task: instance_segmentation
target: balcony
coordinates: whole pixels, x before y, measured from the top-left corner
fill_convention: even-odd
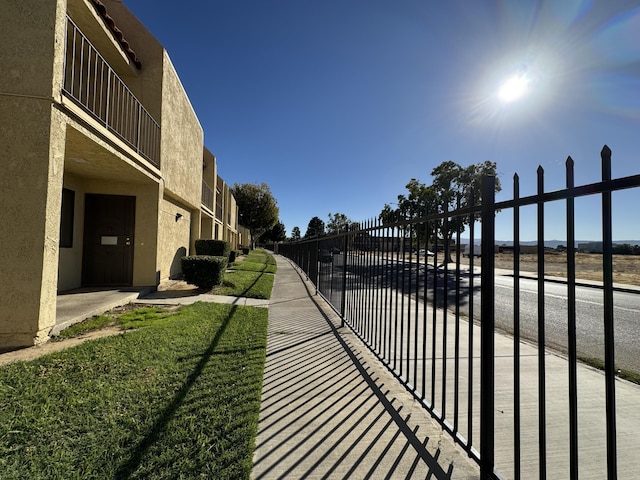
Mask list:
[[[210,210],[213,211],[214,196],[212,188],[203,180],[202,183],[202,196],[201,203]]]
[[[67,31],[63,93],[140,155],[155,166],[160,168],[160,127],[129,89],[71,19],[67,16]]]

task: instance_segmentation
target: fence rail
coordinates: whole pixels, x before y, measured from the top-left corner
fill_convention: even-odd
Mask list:
[[[64,85],[63,93],[71,99],[156,167],[160,167],[160,128],[158,124],[82,32],[68,16],[67,18]]]
[[[534,205],[537,210],[538,261],[537,398],[523,392],[531,381],[521,378],[520,281],[513,281],[513,321],[512,370],[508,379],[501,378],[501,388],[508,384],[513,393],[512,462],[510,469],[514,478],[521,478],[524,451],[533,447],[523,445],[523,425],[531,420],[522,416],[523,402],[537,402],[537,446],[537,477],[547,478],[548,438],[546,367],[544,247],[545,233],[545,204],[562,199],[566,204],[567,263],[568,407],[568,474],[571,479],[578,479],[579,449],[576,329],[575,197],[595,195],[601,196],[604,252],[602,257],[604,304],[603,316],[606,405],[606,474],[609,479],[617,478],[614,317],[613,308],[611,195],[613,191],[640,187],[640,175],[611,180],[611,152],[606,145],[602,151],[603,178],[601,182],[579,187],[574,186],[573,162],[569,156],[566,165],[566,189],[554,192],[544,192],[544,171],[539,167],[537,195],[519,197],[519,177],[513,176],[513,200],[495,203],[494,177],[484,177],[480,202],[462,208],[384,223],[380,219],[368,220],[349,231],[279,245],[279,253],[295,262],[315,284],[319,294],[325,297],[347,325],[479,464],[482,478],[499,478],[495,465],[496,400],[495,303],[495,216],[498,211],[513,210],[514,279],[520,279],[520,208]],[[437,225],[459,218],[467,219],[470,246],[481,240],[481,273],[477,275],[473,249],[466,266],[461,263],[460,231],[454,232],[455,263],[444,262],[440,266],[427,255],[443,249],[448,256],[450,245],[435,234]],[[481,221],[481,235],[476,239],[475,222]],[[480,290],[479,306],[473,294]],[[480,316],[474,323],[478,305]],[[460,312],[464,305],[466,316]]]

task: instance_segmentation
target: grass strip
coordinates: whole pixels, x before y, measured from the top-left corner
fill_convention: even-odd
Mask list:
[[[616,376],[618,377],[639,385],[640,385],[640,374],[626,369],[622,369],[615,367]],[[578,360],[594,368],[604,371],[605,369],[605,365],[604,360],[598,358],[592,357],[579,357]]]
[[[42,478],[78,479],[89,478],[210,478],[249,479],[260,404],[260,396],[266,346],[267,309],[206,303],[197,303],[183,308],[170,317],[147,322],[144,328],[91,342],[29,362],[11,364],[0,368],[0,469],[3,479]]]
[[[223,284],[213,287],[211,294],[222,295],[237,296],[261,299],[269,299],[271,295],[274,279],[274,275],[260,272],[238,270],[236,271],[229,271],[225,273]]]
[[[211,293],[218,295],[238,296],[261,299],[269,299],[273,285],[275,273],[277,269],[275,260],[272,255],[263,250],[253,250],[240,262],[235,262],[225,274],[222,284],[212,288]]]
[[[244,260],[246,261],[232,264],[228,269],[237,271],[238,270],[259,272],[275,274],[277,269],[276,265],[271,265],[262,263],[252,262],[248,260]]]
[[[243,261],[239,262],[236,262],[229,267],[230,270],[243,270],[275,274],[277,270],[276,262],[272,255],[262,249],[249,251],[251,252],[244,257]]]

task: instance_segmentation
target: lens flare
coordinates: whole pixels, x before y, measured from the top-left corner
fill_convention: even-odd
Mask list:
[[[503,102],[508,103],[518,100],[527,92],[529,82],[523,75],[514,75],[505,81],[498,92],[498,96]]]

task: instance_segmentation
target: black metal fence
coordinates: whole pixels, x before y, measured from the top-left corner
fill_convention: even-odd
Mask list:
[[[611,151],[605,146],[602,151],[602,182],[578,187],[574,186],[573,162],[569,156],[566,163],[566,189],[544,193],[544,173],[539,167],[537,195],[520,197],[518,175],[514,176],[512,200],[495,203],[495,177],[484,177],[479,203],[463,208],[388,222],[376,219],[358,225],[350,231],[279,245],[279,253],[289,258],[303,270],[348,326],[396,376],[481,467],[481,478],[498,478],[495,467],[496,397],[495,306],[495,218],[498,211],[511,211],[513,215],[513,279],[520,279],[520,208],[534,205],[537,213],[537,361],[537,470],[539,478],[547,478],[547,436],[545,334],[545,278],[544,273],[545,205],[553,201],[565,201],[567,250],[567,323],[569,439],[567,447],[570,479],[578,479],[578,408],[576,332],[576,277],[575,198],[596,195],[601,196],[603,249],[602,260],[604,302],[603,313],[606,407],[606,473],[609,479],[617,478],[615,371],[613,305],[612,213],[611,198],[613,191],[640,187],[640,175],[611,180]],[[513,285],[512,371],[508,383],[512,389],[513,405],[511,469],[514,478],[520,478],[523,450],[522,439],[522,409],[524,381],[521,377],[520,282],[516,280]],[[463,217],[468,221],[469,259],[464,259],[459,230],[450,243],[433,234],[439,224]],[[479,240],[481,244],[480,260],[475,258],[474,246]],[[482,232],[477,235],[477,221]]]

